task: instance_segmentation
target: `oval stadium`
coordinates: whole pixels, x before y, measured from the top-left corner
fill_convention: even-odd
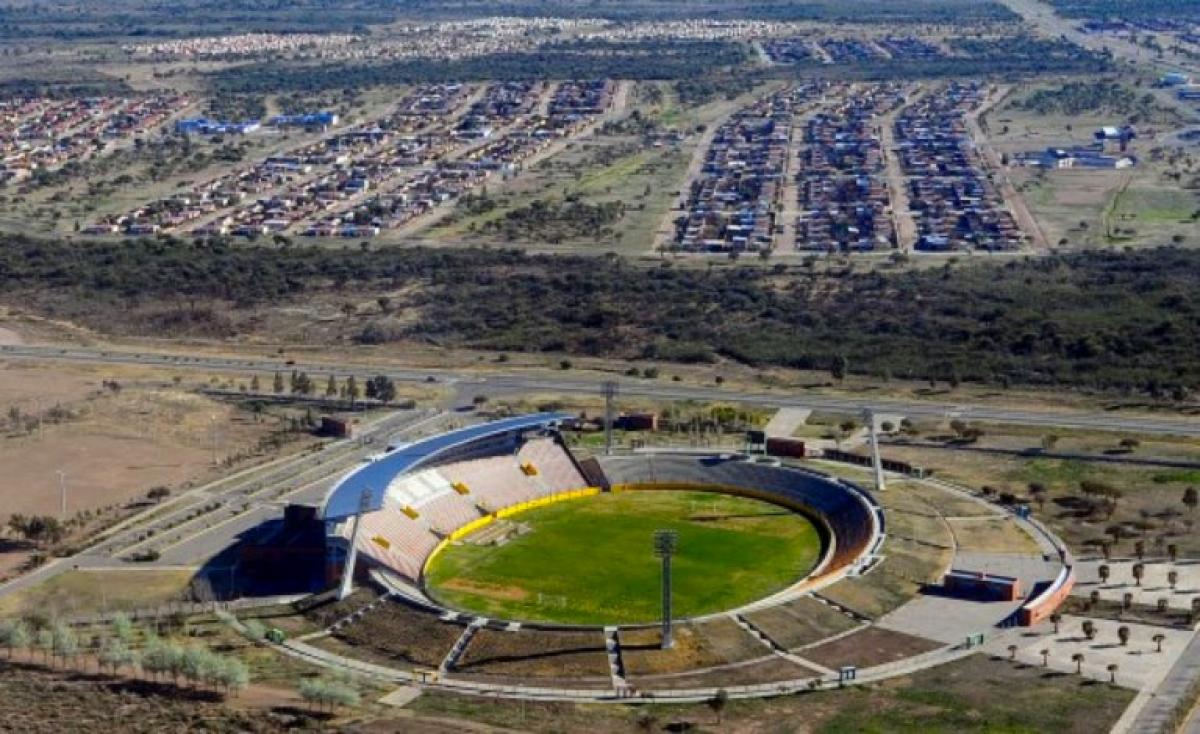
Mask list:
[[[990,518],[967,497],[946,498],[1027,545],[1024,555],[971,553],[972,541],[943,534],[950,523],[933,511],[929,493],[953,492],[927,481],[920,493],[895,491],[865,486],[788,457],[682,449],[642,450],[602,456],[571,448],[564,432],[576,420],[568,413],[540,413],[477,424],[388,449],[345,475],[330,488],[318,511],[325,530],[325,577],[339,599],[322,614],[333,647],[289,643],[295,653],[367,672],[485,695],[572,700],[707,699],[719,688],[733,697],[758,697],[898,675],[971,653],[986,630],[1033,623],[1049,615],[1074,584],[1070,558],[1056,539],[1024,518]],[[889,518],[894,514],[902,530],[889,537]],[[936,593],[928,593],[931,578],[942,582]]]

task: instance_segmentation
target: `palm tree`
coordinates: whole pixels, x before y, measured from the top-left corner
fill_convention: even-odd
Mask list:
[[[1111,568],[1107,564],[1103,564],[1098,567],[1098,575],[1102,585],[1107,583],[1111,573]]]
[[[1107,669],[1110,674],[1110,683],[1115,684],[1115,676],[1117,671],[1119,667],[1117,663],[1110,663],[1107,667]]]
[[[1091,620],[1084,620],[1082,624],[1082,630],[1085,636],[1089,641],[1094,639],[1096,632],[1095,623]]]
[[[1126,646],[1131,636],[1131,631],[1128,626],[1122,625],[1117,630],[1119,641],[1122,646]]]
[[[1100,600],[1100,594],[1098,590],[1091,590],[1089,597],[1090,607],[1094,607],[1099,604]]]
[[[1135,580],[1136,585],[1140,587],[1145,571],[1145,567],[1143,563],[1137,563],[1132,566],[1132,574]]]
[[[1049,618],[1053,625],[1054,629],[1054,634],[1058,634],[1062,618],[1061,614],[1056,612],[1051,614]]]
[[[1175,590],[1176,586],[1178,582],[1179,575],[1177,570],[1172,570],[1168,572],[1167,578],[1169,585],[1172,590]]]
[[[1049,650],[1047,649],[1040,650],[1040,655],[1042,656],[1043,662],[1042,667],[1048,667],[1048,662]]]
[[[1178,546],[1175,544],[1168,544],[1167,549],[1168,555],[1171,562],[1174,563],[1177,561],[1178,555]]]
[[[1161,633],[1157,633],[1151,638],[1156,645],[1156,652],[1162,653],[1162,645],[1165,640],[1165,635]]]
[[[1122,603],[1123,609],[1127,610],[1131,608],[1133,601],[1133,597],[1132,593],[1127,592],[1123,594]]]
[[[1082,661],[1083,662],[1085,658],[1084,653],[1077,653],[1072,654],[1072,661],[1076,662],[1077,668],[1077,674],[1081,674]]]
[[[1015,656],[1018,649],[1017,645],[1011,644],[1007,647],[1010,657],[1010,661],[1015,660]]]

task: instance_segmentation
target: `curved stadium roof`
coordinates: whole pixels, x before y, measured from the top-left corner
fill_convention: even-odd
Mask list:
[[[371,496],[368,512],[382,508],[386,489],[395,477],[415,470],[450,452],[480,440],[507,433],[554,426],[574,417],[570,413],[554,412],[514,417],[471,426],[427,438],[399,448],[370,463],[361,466],[340,479],[327,494],[320,514],[326,520],[338,520],[357,514],[363,490],[368,490]]]

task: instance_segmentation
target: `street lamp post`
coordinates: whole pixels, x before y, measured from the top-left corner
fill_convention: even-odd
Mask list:
[[[60,516],[62,519],[66,519],[67,509],[67,493],[65,479],[66,473],[59,469],[57,472],[60,494]]]

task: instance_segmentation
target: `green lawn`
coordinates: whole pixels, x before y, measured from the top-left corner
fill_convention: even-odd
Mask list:
[[[496,617],[584,624],[653,622],[659,619],[660,562],[652,554],[652,533],[661,528],[677,530],[679,536],[674,565],[674,617],[691,617],[737,607],[781,589],[806,574],[820,557],[820,539],[815,527],[806,518],[768,503],[711,493],[647,491],[605,495],[553,505],[520,515],[514,519],[529,526],[531,531],[499,547],[464,544],[447,548],[428,569],[427,584],[431,594],[446,604]]]

